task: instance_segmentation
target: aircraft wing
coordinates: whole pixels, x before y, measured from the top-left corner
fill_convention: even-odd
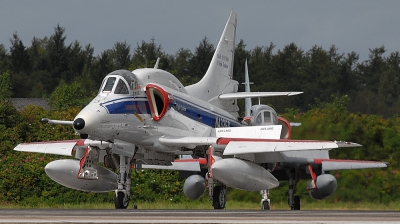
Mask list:
[[[180,137],[164,136],[158,139],[163,145],[184,147],[192,149],[197,146],[202,145],[213,145],[224,149],[224,155],[244,154],[255,153],[277,152],[292,151],[322,150],[329,150],[334,148],[347,147],[357,147],[361,146],[360,144],[348,142],[334,141],[304,140],[269,139],[255,138],[245,138],[217,137]]]
[[[251,98],[267,97],[278,96],[288,96],[297,95],[302,93],[304,92],[238,92],[234,93],[228,93],[219,95],[219,99],[222,100],[229,100],[236,99]]]
[[[72,156],[73,150],[76,146],[82,146],[85,140],[79,139],[76,140],[52,141],[50,142],[37,142],[25,143],[21,143],[14,148],[15,151],[33,152],[38,153],[51,154],[68,156]]]
[[[226,155],[242,154],[257,153],[280,152],[289,151],[295,151],[318,150],[329,150],[334,148],[345,147],[357,147],[361,146],[360,144],[347,142],[326,141],[308,140],[285,140],[279,139],[275,140],[265,139],[231,139],[227,138],[219,141],[221,143],[225,141],[228,142],[223,154]]]
[[[314,163],[317,164],[321,164],[322,170],[322,171],[341,170],[359,169],[376,168],[383,168],[387,167],[387,163],[378,161],[374,161],[354,160],[348,160],[328,159],[314,159]]]

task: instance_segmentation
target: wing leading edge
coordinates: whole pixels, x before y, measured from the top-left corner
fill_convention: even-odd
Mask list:
[[[231,93],[221,94],[219,97],[220,100],[230,100],[235,99],[254,98],[264,97],[281,96],[289,96],[301,94],[304,92],[237,92],[235,93]]]
[[[259,139],[234,139],[224,138],[219,140],[220,143],[228,143],[224,151],[224,155],[244,154],[255,153],[283,152],[286,151],[296,151],[319,150],[329,150],[335,148],[344,147],[357,147],[361,146],[360,144],[347,142],[328,141],[306,140],[285,140],[277,139],[279,140]]]
[[[84,142],[84,140],[80,139],[76,140],[69,140],[59,141],[43,142],[21,143],[14,148],[15,151],[33,152],[38,153],[50,154],[68,156],[72,156],[74,147],[77,146],[83,146]]]
[[[388,164],[384,162],[376,161],[353,160],[349,160],[329,159],[314,159],[314,163],[317,164],[321,164],[322,170],[322,171],[343,170],[358,169],[379,168],[386,168]]]

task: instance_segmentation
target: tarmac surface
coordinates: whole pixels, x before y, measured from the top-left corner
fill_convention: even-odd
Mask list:
[[[54,209],[8,209],[0,211],[0,223],[277,223],[281,224],[294,223],[373,223],[400,223],[400,211],[283,211],[239,210],[128,210],[76,210]]]

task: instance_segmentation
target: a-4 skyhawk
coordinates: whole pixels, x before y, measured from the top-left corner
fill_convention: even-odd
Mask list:
[[[329,150],[340,147],[354,147],[359,145],[355,143],[330,141],[290,140],[292,126],[285,119],[278,117],[273,109],[265,105],[256,105],[252,107],[252,115],[243,119],[239,118],[237,100],[252,97],[287,96],[300,94],[302,92],[237,92],[238,82],[232,79],[236,28],[236,12],[232,11],[218,44],[206,74],[198,83],[184,87],[177,78],[168,72],[156,68],[143,68],[132,71],[120,70],[112,72],[105,77],[96,97],[71,121],[64,121],[44,119],[48,123],[72,125],[81,138],[77,140],[29,143],[20,143],[14,150],[71,156],[75,158],[52,161],[44,167],[47,175],[55,181],[67,187],[83,191],[98,192],[115,191],[115,208],[128,208],[131,192],[131,167],[169,169],[188,171],[192,174],[185,181],[183,189],[186,196],[192,199],[199,198],[207,188],[215,209],[225,208],[226,186],[251,191],[263,191],[263,209],[269,209],[268,190],[278,186],[281,179],[289,179],[289,204],[292,209],[300,209],[300,199],[294,196],[294,190],[300,173],[304,174],[311,179],[309,187],[310,194],[313,198],[322,199],[332,194],[336,187],[336,179],[327,172],[331,170],[386,167],[386,163],[366,161],[334,160],[329,159]],[[191,155],[193,160],[186,162],[175,162],[176,155]],[[117,168],[117,174],[106,168]],[[96,165],[102,162],[104,166]]]

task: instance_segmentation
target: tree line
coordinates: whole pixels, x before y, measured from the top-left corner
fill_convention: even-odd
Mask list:
[[[384,46],[370,49],[369,59],[361,62],[356,52],[340,53],[333,44],[328,50],[316,45],[308,50],[303,50],[294,43],[290,43],[283,48],[276,51],[273,43],[247,50],[243,39],[236,44],[233,77],[241,83],[244,81],[244,62],[248,60],[250,80],[256,83],[251,87],[252,91],[303,91],[302,95],[286,98],[272,98],[262,99],[262,103],[267,103],[273,105],[277,111],[283,113],[285,108],[297,108],[304,112],[309,110],[317,97],[321,102],[328,102],[332,94],[338,97],[349,96],[348,109],[352,112],[366,114],[372,114],[390,117],[397,113],[400,109],[400,55],[398,51],[390,53],[389,56],[383,56],[387,53]],[[143,41],[139,43],[132,49],[131,45],[125,42],[116,42],[112,49],[105,50],[98,55],[94,55],[94,49],[90,44],[83,46],[76,40],[70,44],[66,43],[66,29],[58,25],[54,29],[54,33],[49,37],[40,38],[34,37],[29,48],[24,44],[15,32],[10,39],[11,45],[10,49],[5,49],[4,44],[0,44],[0,73],[9,72],[11,80],[11,97],[39,97],[48,98],[58,85],[75,84],[79,90],[82,98],[92,97],[97,91],[104,76],[114,70],[121,69],[132,70],[143,67],[153,67],[157,59],[160,58],[159,68],[171,72],[185,85],[197,82],[205,74],[215,49],[214,45],[205,36],[192,53],[189,49],[181,48],[174,54],[168,54],[163,51],[161,44],[157,44],[153,38],[150,42]],[[244,91],[244,86],[240,85],[238,91]]]
[[[359,63],[357,54],[353,52],[346,55],[337,53],[337,49],[333,45],[328,51],[316,46],[305,52],[292,43],[274,53],[274,44],[247,51],[243,39],[236,46],[234,70],[234,78],[240,82],[244,81],[244,61],[248,58],[251,81],[256,82],[251,91],[304,91],[303,95],[284,98],[272,98],[262,99],[262,103],[269,103],[279,111],[281,115],[290,121],[303,123],[300,127],[293,128],[293,139],[309,139],[342,140],[360,143],[363,147],[351,149],[336,149],[331,151],[331,158],[387,161],[390,168],[367,170],[333,172],[338,180],[338,190],[326,200],[331,202],[344,201],[364,201],[380,203],[399,202],[400,164],[400,121],[396,114],[398,110],[398,88],[399,56],[397,51],[384,58],[385,49],[382,47],[370,50],[370,59]],[[205,37],[193,53],[187,49],[181,49],[174,55],[165,54],[155,41],[138,43],[132,54],[129,44],[120,42],[114,45],[113,49],[104,51],[98,56],[93,56],[93,48],[89,45],[82,47],[76,40],[69,45],[65,44],[65,29],[57,25],[54,35],[42,39],[34,38],[31,47],[26,47],[15,33],[11,39],[13,44],[9,52],[0,44],[0,203],[15,203],[25,205],[95,202],[102,203],[111,201],[114,193],[104,194],[84,193],[61,186],[50,179],[44,172],[44,166],[49,162],[62,157],[30,153],[16,152],[11,149],[21,142],[49,141],[79,138],[69,126],[41,124],[40,119],[44,117],[71,121],[96,92],[104,76],[114,70],[123,68],[131,70],[142,67],[153,67],[157,57],[161,58],[159,68],[167,70],[178,77],[186,85],[195,82],[200,79],[207,69],[215,48]],[[132,173],[132,199],[142,201],[164,200],[179,202],[186,199],[182,192],[183,180],[179,180],[177,171],[144,170]],[[46,97],[52,108],[48,111],[36,106],[30,106],[22,110],[17,110],[7,99],[11,97]],[[228,197],[259,202],[259,192],[253,194],[229,189]],[[271,190],[271,200],[276,201],[286,201],[287,182],[282,182],[281,187]],[[297,189],[304,193],[306,182],[301,180]],[[307,203],[319,203],[303,197]]]

